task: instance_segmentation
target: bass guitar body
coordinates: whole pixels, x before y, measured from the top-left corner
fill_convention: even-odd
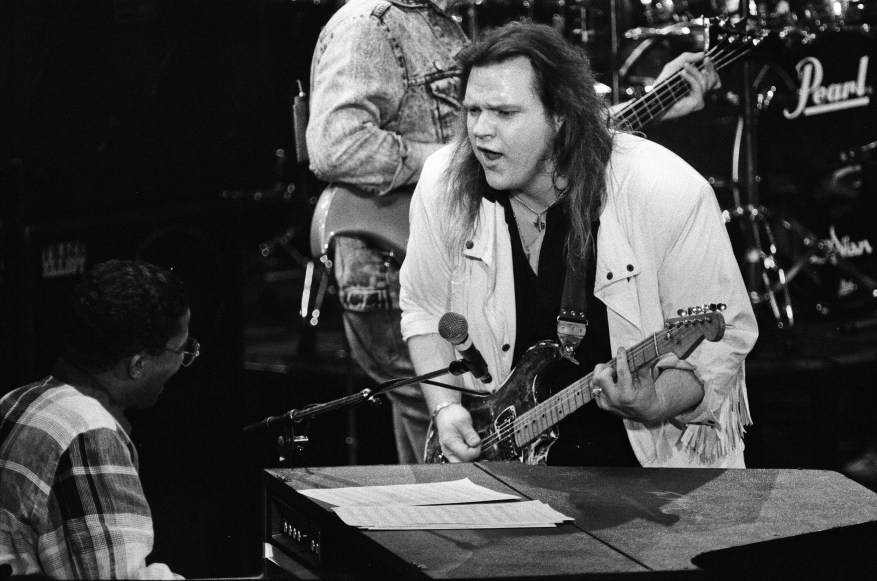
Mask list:
[[[362,238],[393,254],[400,262],[404,260],[409,233],[409,221],[408,216],[413,188],[404,188],[382,196],[369,196],[351,188],[335,185],[325,189],[318,200],[310,226],[310,241],[312,256],[321,256],[328,253],[333,238],[337,236],[348,236]]]

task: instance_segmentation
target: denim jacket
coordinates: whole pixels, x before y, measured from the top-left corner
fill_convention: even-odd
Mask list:
[[[457,22],[427,0],[350,0],[333,16],[320,34],[312,62],[310,110],[307,138],[312,170],[323,181],[350,185],[367,194],[380,195],[417,182],[425,159],[450,139],[457,125],[460,104],[458,98],[460,72],[454,57],[468,41]]]
[[[454,56],[469,42],[457,22],[429,0],[351,0],[335,13],[320,34],[312,62],[310,110],[307,139],[312,171],[329,184],[326,194],[332,197],[342,187],[368,197],[414,189],[426,158],[451,139],[459,120],[459,69]],[[336,279],[340,288],[339,299],[346,310],[362,312],[398,309],[398,262],[388,257],[388,253],[360,238],[334,237]],[[378,224],[384,216],[378,211]]]

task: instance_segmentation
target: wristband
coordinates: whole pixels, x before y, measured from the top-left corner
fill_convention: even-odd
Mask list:
[[[462,405],[457,402],[450,401],[446,401],[438,404],[435,408],[432,413],[432,421],[434,425],[436,422],[437,416],[439,412],[447,407],[454,405]]]

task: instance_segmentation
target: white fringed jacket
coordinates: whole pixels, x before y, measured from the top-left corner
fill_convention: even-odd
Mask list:
[[[724,337],[718,342],[703,342],[684,362],[671,355],[661,359],[655,369],[674,367],[692,369],[704,386],[705,396],[696,408],[668,422],[648,424],[624,420],[634,453],[644,467],[744,467],[742,434],[751,421],[746,396],[744,360],[758,337],[757,325],[714,192],[702,176],[672,152],[653,142],[628,134],[617,134],[607,177],[608,200],[601,213],[597,244],[595,296],[606,304],[613,354],[620,346],[629,347],[658,330],[682,308],[712,303],[726,303]],[[404,337],[437,333],[438,318],[450,310],[461,314],[468,320],[470,337],[483,354],[495,380],[490,386],[495,389],[510,373],[516,330],[514,285],[510,238],[502,205],[483,200],[474,233],[458,252],[449,253],[446,243],[451,230],[445,170],[450,158],[450,146],[429,157],[415,192],[410,210],[411,234],[401,276],[402,333]],[[463,378],[470,389],[486,389],[467,373]]]

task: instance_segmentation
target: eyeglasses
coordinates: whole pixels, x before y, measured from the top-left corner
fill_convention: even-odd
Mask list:
[[[190,366],[197,358],[200,354],[200,344],[194,337],[190,336],[180,350],[176,350],[168,348],[164,348],[165,351],[176,353],[182,356],[182,360],[181,364],[184,368]]]

